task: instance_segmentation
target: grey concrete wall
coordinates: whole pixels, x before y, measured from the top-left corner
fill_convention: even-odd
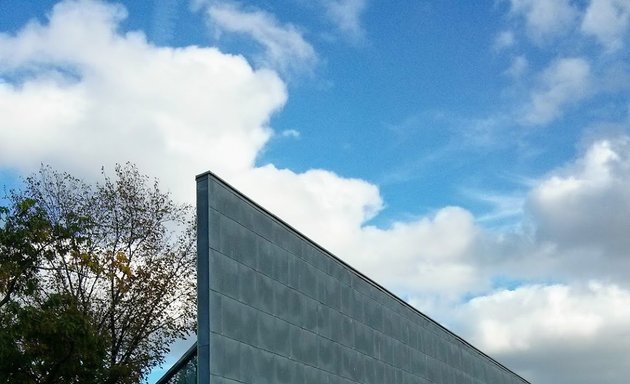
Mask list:
[[[197,177],[198,198],[199,292],[199,383],[226,384],[248,383],[263,384],[354,384],[521,384],[527,382],[348,266],[251,201],[210,173]]]

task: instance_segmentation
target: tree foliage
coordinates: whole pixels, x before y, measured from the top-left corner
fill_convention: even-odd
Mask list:
[[[11,301],[0,313],[3,328],[0,334],[0,376],[5,382],[16,383],[86,383],[103,382],[107,380],[107,370],[103,364],[106,354],[105,338],[100,336],[92,318],[81,312],[71,296],[63,294],[52,294],[39,305],[20,305]]]
[[[140,382],[151,368],[162,361],[170,343],[194,330],[195,312],[195,257],[194,224],[191,207],[174,203],[168,194],[161,191],[158,183],[139,173],[134,165],[117,166],[113,178],[103,173],[103,180],[91,186],[70,175],[44,167],[37,174],[27,178],[23,190],[11,194],[9,206],[0,210],[0,327],[0,357],[16,363],[0,370],[0,381],[19,382],[86,382],[79,368],[91,366],[95,360],[104,371],[93,376],[95,382],[122,383]],[[33,365],[40,365],[46,369],[29,371],[30,380],[6,376],[7,372],[23,372]],[[52,353],[55,339],[74,353],[73,357]],[[83,338],[79,344],[65,338],[65,330],[72,330]],[[30,319],[48,319],[45,326]],[[77,373],[71,378],[65,373],[65,369]],[[62,367],[52,370],[58,363]]]

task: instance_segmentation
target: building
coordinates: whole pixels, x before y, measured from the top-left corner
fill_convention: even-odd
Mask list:
[[[167,375],[162,382],[186,382],[196,373],[199,384],[297,384],[528,384],[525,380],[328,252],[211,173],[197,176],[198,257],[198,342]]]

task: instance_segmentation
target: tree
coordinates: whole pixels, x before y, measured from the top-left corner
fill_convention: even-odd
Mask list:
[[[106,354],[106,342],[94,325],[94,319],[81,312],[71,296],[63,294],[52,294],[40,305],[33,304],[19,305],[11,301],[0,313],[0,320],[3,327],[0,333],[0,379],[8,383],[87,383],[102,382],[107,379],[108,373],[103,364]]]
[[[105,353],[103,340],[98,335],[88,315],[79,311],[75,301],[71,296],[63,294],[52,294],[45,299],[40,295],[38,273],[45,260],[50,260],[54,255],[55,244],[61,245],[69,232],[63,228],[53,226],[35,200],[15,194],[11,195],[12,205],[0,209],[0,381],[14,383],[59,383],[86,382],[102,376],[102,363]]]
[[[64,310],[55,312],[69,316],[88,340],[93,336],[93,344],[103,343],[105,352],[100,363],[106,370],[99,382],[118,383],[140,382],[151,368],[162,361],[170,343],[194,331],[196,306],[194,221],[191,206],[175,204],[168,194],[161,191],[158,183],[141,174],[133,164],[117,165],[113,179],[103,173],[103,181],[91,186],[72,176],[43,166],[39,173],[25,179],[25,189],[11,196],[12,207],[4,208],[3,232],[0,266],[11,265],[10,273],[0,276],[0,291],[12,306],[0,306],[3,333],[5,323],[24,330],[22,319],[32,312],[61,306]],[[27,354],[26,347],[21,346],[17,352]],[[79,326],[84,319],[91,327]],[[9,289],[13,280],[17,288]],[[79,313],[83,320],[73,316]],[[86,362],[94,356],[86,356]]]
[[[12,194],[11,199],[13,204],[8,207],[0,206],[0,267],[0,308],[7,304],[14,295],[24,294],[29,295],[36,291],[38,281],[36,277],[37,268],[44,258],[53,257],[50,248],[55,242],[54,237],[59,234],[58,228],[54,229],[47,219],[46,214],[37,204],[35,200]]]

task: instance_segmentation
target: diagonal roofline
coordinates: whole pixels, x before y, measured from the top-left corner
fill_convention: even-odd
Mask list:
[[[347,268],[363,280],[374,287],[392,298],[401,304],[427,320],[477,353],[486,358],[501,369],[515,375],[526,383],[531,384],[530,382],[476,347],[464,339],[425,314],[396,295],[389,290],[370,278],[311,239],[279,217],[265,208],[237,189],[212,171],[206,171],[194,177],[197,182],[205,178],[211,178],[218,182],[228,189],[265,214],[269,216],[304,240]]]

